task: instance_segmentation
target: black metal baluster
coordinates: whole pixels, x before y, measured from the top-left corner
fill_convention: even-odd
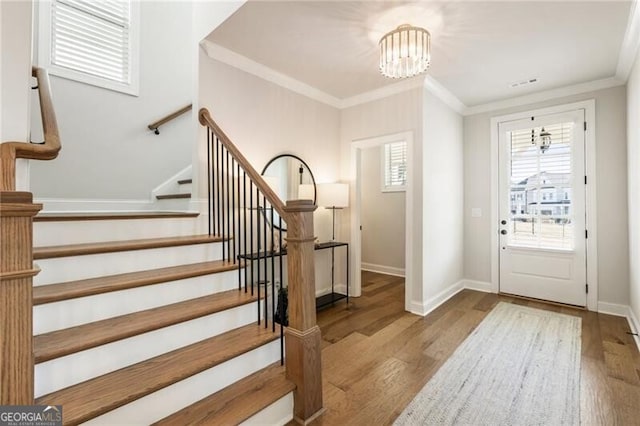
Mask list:
[[[232,206],[230,206],[230,202],[232,195],[230,188],[233,170],[229,168],[230,154],[228,150],[226,152],[226,178],[227,182],[226,189],[226,194],[225,194],[227,206],[226,213],[227,220],[226,221],[226,243],[227,247],[226,256],[227,254],[226,260],[229,261],[231,260],[231,234]]]
[[[271,239],[271,286],[272,296],[271,300],[272,324],[272,332],[275,332],[275,299],[276,297],[275,288],[275,236],[276,234],[274,226],[274,216],[273,205],[271,205],[270,208]]]
[[[234,207],[234,212],[233,216],[234,220],[234,234],[233,255],[233,259],[234,265],[238,259],[237,258],[237,252],[239,255],[240,245],[240,220],[238,216],[240,211],[239,207],[240,201],[240,184],[239,180],[240,174],[240,165],[234,160],[235,165],[236,163],[236,172],[234,175],[234,199],[233,203]],[[238,205],[235,205],[237,201]]]
[[[281,361],[281,365],[285,364],[284,363],[284,334],[283,332],[285,319],[286,317],[286,312],[284,304],[283,285],[284,285],[283,278],[283,247],[282,249],[284,243],[282,239],[282,218],[283,217],[279,216],[279,237],[280,241],[279,262],[280,269],[279,267],[280,285],[279,296],[280,318],[279,316],[280,324],[280,339]]]
[[[217,184],[216,199],[217,197],[216,210],[217,211],[216,218],[216,235],[222,236],[221,225],[221,188],[221,176],[220,169],[221,171],[220,157],[220,153],[221,145],[220,141],[216,136],[216,172],[217,176],[216,178]]]
[[[245,293],[247,292],[247,274],[248,260],[247,256],[252,252],[247,249],[247,195],[247,191],[246,172],[243,171],[243,210],[242,208],[243,216],[243,225],[244,223],[243,232],[243,244],[244,246],[243,253],[245,256],[245,265],[244,269],[245,269],[244,277]]]
[[[263,194],[263,212],[264,228],[263,236],[264,256],[264,281],[265,285],[264,298],[264,309],[265,325],[265,329],[268,328],[268,296],[267,298],[268,290],[268,270],[267,257],[268,253],[267,244],[268,225],[267,220],[267,209],[266,198]]]
[[[260,215],[260,195],[259,188],[256,186],[257,214],[256,220],[257,234],[257,273],[258,311],[258,324],[261,325],[261,317],[260,294],[261,268],[261,256],[260,252],[261,246],[261,238]]]
[[[253,221],[254,216],[253,197],[253,182],[250,178],[250,185],[249,189],[250,203],[249,209],[250,217],[249,216],[250,222],[250,237],[249,241],[250,245],[249,251],[251,259],[251,278],[250,282],[251,288],[251,294],[253,297],[254,291],[254,265],[253,261],[254,245],[254,219]]]
[[[222,187],[221,189],[222,201],[221,205],[222,211],[221,219],[222,225],[221,233],[224,238],[229,238],[225,233],[226,228],[227,212],[227,208],[226,203],[227,194],[225,190],[227,181],[228,180],[227,175],[225,160],[226,147],[223,146],[222,149],[221,166],[222,174],[221,179]],[[224,261],[227,257],[226,246],[226,242],[224,239],[222,242],[222,258]]]
[[[207,127],[207,177],[208,199],[208,235],[211,236],[212,234],[212,216],[213,212],[212,207],[212,196],[211,192],[212,180],[213,172],[212,174],[211,159],[211,130]]]

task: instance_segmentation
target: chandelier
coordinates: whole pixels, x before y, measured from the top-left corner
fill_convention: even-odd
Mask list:
[[[402,78],[415,76],[427,70],[430,65],[431,48],[430,43],[430,34],[426,29],[405,24],[399,26],[394,30],[384,35],[379,42],[380,54],[380,71],[384,76],[392,78]]]

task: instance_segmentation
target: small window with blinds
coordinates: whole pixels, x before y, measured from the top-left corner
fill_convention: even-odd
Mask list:
[[[509,244],[515,246],[570,250],[574,248],[575,234],[573,217],[572,192],[572,143],[574,122],[569,122],[540,127],[530,128],[511,132],[510,155],[510,202],[511,232],[509,232]],[[543,138],[548,133],[548,139]]]
[[[404,141],[383,144],[382,160],[383,173],[382,188],[382,192],[403,191],[406,189],[407,177],[407,143]]]
[[[137,95],[138,31],[138,4],[128,0],[105,0],[99,1],[77,0],[53,0],[49,2],[41,2],[40,17],[40,61],[50,69],[51,74],[102,87],[127,93]]]

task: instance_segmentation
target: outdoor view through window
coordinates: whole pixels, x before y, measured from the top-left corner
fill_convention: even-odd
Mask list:
[[[539,139],[543,128],[538,127],[513,131],[510,135],[511,170],[510,175],[510,221],[509,244],[515,246],[560,249],[574,249],[574,229],[572,197],[572,138],[574,123],[568,122],[545,126],[543,130],[551,134],[551,145],[542,145]]]

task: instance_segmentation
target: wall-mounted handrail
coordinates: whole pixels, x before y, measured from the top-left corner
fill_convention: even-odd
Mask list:
[[[278,196],[264,180],[262,176],[255,170],[251,164],[231,141],[229,138],[215,122],[211,117],[209,111],[205,108],[201,108],[199,112],[199,120],[202,125],[210,127],[232,156],[237,161],[260,191],[271,205],[286,223],[289,215],[285,210],[285,205]]]
[[[44,68],[32,67],[32,76],[36,78],[38,82],[40,104],[42,121],[44,133],[44,144],[33,144],[25,142],[5,142],[0,145],[0,191],[15,191],[15,163],[17,158],[40,160],[51,160],[56,158],[61,148],[58,127],[52,100],[48,73]]]
[[[191,110],[192,108],[192,104],[190,104],[178,110],[173,112],[162,118],[152,123],[147,126],[150,130],[154,131],[155,134],[158,135],[160,134],[159,127],[164,124]]]

